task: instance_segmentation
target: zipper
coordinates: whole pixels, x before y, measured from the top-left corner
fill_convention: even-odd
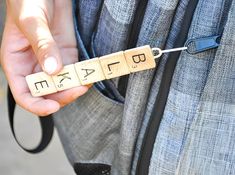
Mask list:
[[[138,39],[138,38],[141,28],[143,21],[143,20],[147,6],[148,2],[148,0],[139,0],[135,11],[134,18],[134,19],[130,28],[132,29],[130,30],[128,39],[129,38],[127,43],[127,47],[128,49],[136,47]],[[126,93],[126,91],[128,83],[129,75],[125,75],[127,76],[120,77],[118,85],[118,89],[120,94],[124,97],[125,97]]]
[[[136,175],[147,175],[149,171],[150,161],[152,156],[152,152],[154,145],[156,137],[165,108],[170,88],[171,82],[177,62],[180,56],[180,52],[173,52],[169,54],[169,57],[166,63],[162,78],[162,79],[159,90],[156,100],[154,104],[154,107],[150,117],[148,125],[146,129],[142,144],[136,169]],[[182,47],[186,41],[188,32],[190,27],[194,12],[198,3],[198,0],[191,0],[187,6],[187,9],[184,15],[183,22],[181,26],[184,26],[178,35],[176,40],[174,44],[174,48]]]
[[[148,2],[148,0],[139,0],[137,7],[135,11],[134,19],[132,23],[131,30],[129,36],[129,38],[127,46],[128,49],[136,47],[137,41],[138,41],[138,37],[140,32],[143,21],[143,20],[147,6]]]
[[[163,73],[162,81],[160,85],[159,92],[155,101],[153,110],[151,114],[148,126],[147,126],[144,138],[142,142],[142,145],[137,165],[136,175],[147,175],[149,170],[150,162],[154,144],[156,137],[160,124],[164,111],[170,88],[171,82],[177,62],[180,56],[180,52],[174,52],[170,53]],[[184,20],[182,26],[184,26],[178,35],[176,41],[174,45],[175,48],[180,47],[185,43],[185,46],[187,47],[187,52],[190,54],[197,54],[208,50],[217,48],[219,46],[220,42],[228,16],[231,6],[233,0],[227,0],[224,2],[223,11],[220,24],[219,26],[218,35],[199,38],[193,39],[188,40],[185,42],[190,26],[193,15],[199,0],[191,0],[188,5],[187,10],[184,16]]]
[[[186,45],[187,49],[186,51],[190,54],[197,54],[208,50],[213,49],[218,47],[220,43],[220,40],[221,36],[219,35],[215,36],[212,36],[200,38],[194,39],[190,39],[186,42],[185,47]]]

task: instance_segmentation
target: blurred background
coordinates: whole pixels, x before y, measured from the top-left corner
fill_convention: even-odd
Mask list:
[[[7,83],[4,75],[0,65],[0,175],[74,175],[73,170],[68,161],[65,155],[57,134],[56,131],[52,141],[48,148],[43,152],[39,154],[33,155],[27,153],[22,150],[16,143],[11,133],[7,113],[7,102],[6,95]],[[40,126],[37,118],[31,114],[18,107],[17,107],[16,111],[15,122],[16,132],[17,136],[21,142],[27,147],[32,147],[38,143],[40,139]],[[5,0],[0,0],[0,42],[1,40],[2,32],[4,23],[5,13]]]

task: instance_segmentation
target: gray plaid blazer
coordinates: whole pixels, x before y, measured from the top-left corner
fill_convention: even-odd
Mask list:
[[[175,68],[160,125],[152,147],[147,174],[152,175],[161,174],[199,175],[220,175],[235,174],[235,0],[199,0],[190,25],[189,32],[185,34],[188,39],[200,38],[210,36],[221,36],[220,46],[216,49],[212,49],[196,54],[190,54],[184,51],[180,55]],[[121,82],[119,77],[104,83],[94,85],[89,92],[55,114],[54,120],[65,151],[71,164],[76,166],[76,172],[87,175],[98,167],[103,167],[101,174],[125,175],[137,173],[139,156],[150,117],[152,113],[156,99],[159,94],[160,85],[163,80],[164,68],[170,55],[166,54],[160,59],[156,69],[131,74],[128,79],[128,83],[125,97],[117,90]],[[87,59],[126,49],[131,36],[131,32],[137,29],[132,27],[138,10],[143,14],[142,24],[136,40],[136,47],[148,44],[153,47],[168,48],[173,48],[178,35],[184,28],[184,15],[191,0],[148,0],[144,14],[138,6],[141,0],[75,0],[74,5],[74,17],[76,24],[77,41],[80,52],[80,60]],[[108,95],[104,92],[107,88],[114,96]]]

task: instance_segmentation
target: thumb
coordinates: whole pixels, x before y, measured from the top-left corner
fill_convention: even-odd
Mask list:
[[[21,31],[23,32],[25,36],[29,41],[32,47],[40,65],[43,71],[50,75],[58,73],[62,68],[62,62],[59,50],[50,30],[47,19],[45,16],[40,14],[41,15],[35,15],[28,17],[22,17],[19,21],[19,26]]]

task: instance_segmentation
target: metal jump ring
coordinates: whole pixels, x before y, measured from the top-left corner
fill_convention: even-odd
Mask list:
[[[162,56],[163,53],[161,49],[159,48],[153,48],[152,51],[153,51],[154,59],[156,59]],[[157,54],[156,55],[156,53],[157,53]]]

